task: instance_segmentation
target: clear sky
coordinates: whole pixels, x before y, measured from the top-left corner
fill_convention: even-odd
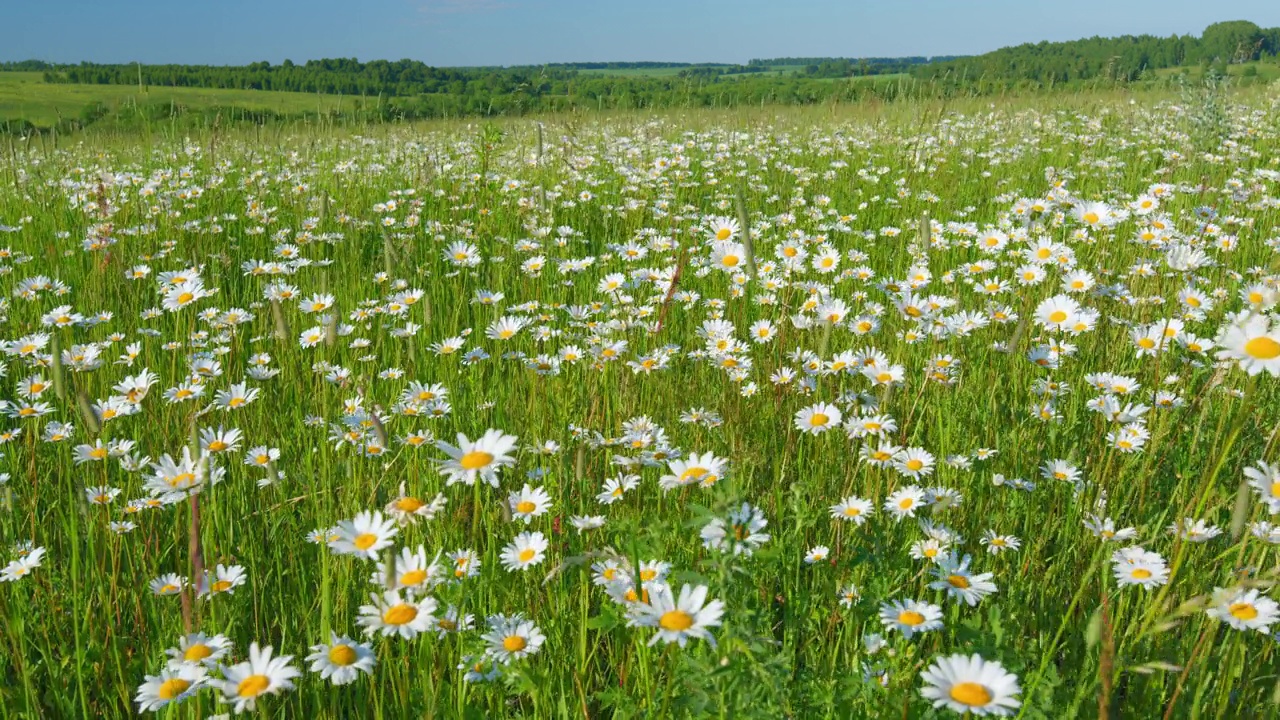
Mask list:
[[[879,0],[650,0],[630,2],[595,0],[0,0],[0,60],[23,60],[217,64],[347,57],[363,60],[411,58],[439,66],[537,64],[546,62],[663,60],[697,62],[745,62],[753,57],[812,56],[849,57],[974,54],[1024,42],[1126,34],[1198,34],[1211,22],[1242,19],[1267,27],[1280,26],[1280,0]]]

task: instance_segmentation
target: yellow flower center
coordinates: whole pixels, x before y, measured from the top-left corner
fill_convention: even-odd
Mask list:
[[[1068,314],[1064,311],[1058,310],[1050,314],[1048,320],[1053,323],[1062,323],[1068,318]]]
[[[402,603],[391,607],[384,611],[382,618],[383,622],[388,625],[404,625],[415,620],[418,614],[418,608],[414,605]]]
[[[184,292],[179,295],[177,300],[179,304],[185,304],[191,302],[194,298],[193,294],[188,292]]]
[[[208,444],[208,450],[211,452],[220,452],[228,448],[228,444],[220,440],[216,440]]]
[[[524,650],[528,644],[527,639],[519,635],[510,635],[503,639],[502,645],[505,651],[513,653]]]
[[[190,662],[197,662],[212,655],[212,649],[207,645],[203,643],[195,643],[188,647],[183,654],[183,659]]]
[[[831,420],[826,414],[820,413],[814,413],[809,420],[811,426],[816,427],[825,425]]]
[[[476,470],[487,466],[494,460],[494,456],[489,453],[481,451],[473,451],[463,455],[458,462],[464,470]]]
[[[426,504],[415,497],[407,497],[399,498],[395,503],[395,507],[400,510],[407,513],[414,513]]]
[[[1100,219],[1098,214],[1093,212],[1087,212],[1083,214],[1083,220],[1087,223],[1091,225],[1098,223]]]
[[[680,481],[699,480],[710,472],[707,469],[700,467],[690,467],[680,477]]]
[[[1152,577],[1152,572],[1144,568],[1138,568],[1133,570],[1131,574],[1133,578],[1138,579],[1147,579]]]
[[[237,689],[237,696],[244,698],[253,698],[264,692],[271,684],[270,678],[265,675],[259,675],[255,674],[247,677],[238,684]]]
[[[358,656],[356,651],[350,646],[340,644],[332,647],[328,654],[328,659],[332,664],[344,667],[351,665],[356,661]]]
[[[952,686],[949,693],[951,699],[961,704],[973,707],[984,707],[992,701],[992,694],[987,688],[980,684],[971,682],[963,682]]]
[[[1250,340],[1245,343],[1243,348],[1245,353],[1252,358],[1264,360],[1269,360],[1280,357],[1280,342],[1265,336],[1261,336]]]
[[[736,255],[727,255],[722,258],[722,264],[727,267],[734,267],[739,264],[740,260]]]
[[[369,550],[378,540],[378,536],[373,533],[362,533],[354,538],[353,545],[360,550]]]
[[[179,678],[170,678],[162,683],[157,691],[158,697],[163,700],[171,700],[177,697],[187,690],[190,686],[191,682],[187,680]]]
[[[914,627],[924,623],[925,619],[922,614],[911,610],[904,610],[899,614],[897,619],[900,624]]]
[[[531,514],[537,507],[535,503],[529,500],[525,500],[519,502],[516,506],[516,512],[520,514]]]
[[[1229,606],[1229,613],[1234,617],[1241,620],[1251,620],[1257,617],[1259,613],[1254,605],[1250,603],[1235,603]]]
[[[402,575],[400,579],[400,584],[404,586],[416,586],[422,583],[427,578],[427,571],[420,569],[415,569],[407,572]]]
[[[914,471],[918,471],[923,468],[924,463],[920,460],[914,458],[907,461],[905,465],[909,470]]]
[[[518,553],[518,560],[523,563],[526,563],[532,560],[536,554],[535,550],[531,548],[526,548]]]
[[[659,624],[661,628],[671,631],[683,631],[689,629],[694,624],[694,618],[688,613],[679,609],[674,609],[664,613],[659,619]]]
[[[951,586],[960,589],[966,589],[970,587],[970,583],[967,577],[956,574],[948,575],[947,581]]]
[[[226,580],[221,580],[214,582],[211,586],[211,590],[216,593],[219,592],[223,592],[229,590],[233,585],[232,581]]]

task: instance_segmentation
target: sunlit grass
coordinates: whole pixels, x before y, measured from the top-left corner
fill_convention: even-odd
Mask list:
[[[50,414],[6,421],[22,433],[3,444],[3,563],[26,541],[46,550],[41,566],[0,587],[0,707],[11,717],[127,717],[145,677],[159,673],[185,633],[224,634],[233,646],[222,665],[245,661],[253,642],[294,658],[296,688],[256,703],[270,717],[930,717],[920,672],[943,656],[978,654],[1018,677],[1023,717],[1269,716],[1277,661],[1270,636],[1229,627],[1205,613],[1215,587],[1272,590],[1277,552],[1251,529],[1271,516],[1242,473],[1258,461],[1276,462],[1277,381],[1174,344],[1140,357],[1129,327],[1186,317],[1185,331],[1211,340],[1245,304],[1241,289],[1276,281],[1277,101],[1260,91],[1231,97],[1229,134],[1204,139],[1183,112],[1149,97],[1078,95],[1057,100],[707,113],[547,118],[541,141],[533,122],[370,127],[359,132],[203,133],[138,141],[86,139],[74,147],[16,146],[0,174],[8,342],[46,331],[58,344],[9,358],[4,397],[21,406],[23,381],[40,374]],[[474,550],[479,575],[430,589],[438,610],[475,616],[467,632],[366,638],[358,621],[388,557],[421,547],[453,576],[452,551]],[[593,582],[593,562],[664,563],[669,587],[704,586],[725,612],[707,639],[649,645],[656,628],[628,626],[630,607]],[[170,506],[127,514],[152,471],[127,472],[118,458],[75,463],[75,445],[130,440],[151,460],[202,454],[200,433],[238,428],[239,448],[212,458],[226,479]],[[1060,244],[1109,291],[1071,295],[1101,318],[1078,337],[1045,329],[1036,308],[1063,289],[1066,270],[1051,263],[1041,284],[1019,284],[1025,249],[1041,238]],[[931,452],[935,469],[917,480],[863,459],[881,440],[801,432],[795,414],[823,402],[850,420],[874,403],[897,424],[883,442]],[[376,562],[336,553],[306,538],[408,495],[428,504],[440,493],[448,502],[433,517],[402,526]],[[443,448],[400,442],[418,431],[453,445],[494,428],[520,439],[498,487],[446,483]],[[909,553],[926,536],[921,519],[964,537],[950,547],[999,588],[972,607],[932,587],[934,562]],[[1121,424],[1090,410],[1092,373],[1117,373],[1142,386],[1117,401],[1152,406],[1160,389],[1181,403],[1145,413],[1146,448],[1129,454],[1107,439]],[[1118,211],[1160,182],[1172,188],[1159,202],[1171,245],[1201,247],[1214,264],[1173,271],[1164,248],[1132,242],[1149,223],[1132,213],[1112,226],[1075,209],[1096,200]],[[370,642],[377,664],[350,684],[332,687],[303,659],[332,633]],[[527,616],[545,638],[537,653],[503,664],[481,660],[490,615]],[[710,550],[700,532],[746,503],[762,512],[769,537],[749,556]],[[630,465],[655,448],[726,459],[715,484],[659,489],[669,464]],[[208,597],[155,595],[147,583],[169,572],[189,578],[219,565],[244,567],[245,584]],[[1162,555],[1171,579],[1150,590],[1116,584],[1111,553],[1134,544]],[[875,349],[904,373],[890,388],[859,372],[805,373],[804,363]],[[899,599],[940,605],[942,628],[907,639],[881,624],[881,605]],[[144,320],[162,301],[159,274],[196,267],[211,296]],[[160,377],[135,414],[102,421],[92,409],[145,367]],[[191,354],[216,351],[222,369],[199,400],[174,404],[163,395],[192,376]],[[450,412],[408,416],[399,398],[411,381],[445,386]],[[546,559],[524,571],[503,569],[503,547],[524,531],[547,538]],[[232,711],[211,686],[159,714],[184,719]],[[507,497],[525,484],[544,489],[554,506],[524,523]],[[899,522],[884,502],[912,485],[945,491]],[[964,311],[989,320],[983,328],[928,336],[924,321]],[[102,367],[84,370],[39,355],[102,342]],[[1167,531],[1184,518],[1204,519],[1224,533],[1201,544]],[[218,393],[241,381],[261,394],[240,408],[207,410]],[[829,508],[852,495],[871,502],[866,524],[834,520]],[[246,274],[242,263],[307,258],[312,264],[278,276]],[[849,314],[833,328],[804,303],[814,296],[844,300]],[[43,328],[42,317],[59,305],[110,321]],[[952,298],[956,305],[914,314],[900,292],[924,268],[913,298]],[[1095,514],[1135,533],[1127,542],[1104,542],[1085,526]],[[741,349],[719,352],[703,321],[728,320]],[[1010,289],[988,299],[965,273],[982,259],[994,262],[971,279],[1005,279]],[[1179,298],[1191,284],[1224,295],[1200,315]],[[211,308],[252,312],[246,324],[217,326],[199,316]],[[487,338],[489,325],[517,315],[529,322],[508,340]],[[616,503],[598,501],[606,479],[639,475]],[[1032,361],[1053,342],[1074,344],[1055,370]],[[48,443],[40,437],[51,421],[75,424],[73,439]],[[1081,470],[1078,484],[1043,475],[1054,459]],[[258,445],[280,450],[270,464],[245,465],[243,452]],[[1018,538],[1019,549],[988,553],[984,532]],[[263,293],[276,279],[297,287],[276,309]],[[103,485],[123,491],[107,505],[91,504],[84,489]],[[1046,422],[1044,382],[1069,384]],[[1019,200],[1054,196],[1055,208],[1016,215]],[[278,376],[254,380],[247,365],[262,352]],[[711,219],[729,230],[742,249],[714,246]],[[810,264],[831,244],[839,270],[825,275]],[[987,255],[978,241],[1000,228],[1008,250]],[[38,274],[69,287],[16,294]],[[570,518],[602,514],[604,527],[579,533]],[[804,248],[811,259],[784,270],[787,245]],[[755,321],[772,320],[772,342],[752,342]],[[303,312],[313,294],[333,296],[323,312]],[[444,355],[431,346],[465,334],[461,349]],[[115,362],[131,342],[141,343],[131,367]],[[472,662],[500,677],[468,683]],[[574,345],[581,359],[538,364]],[[598,288],[611,273],[627,274],[616,291]],[[875,318],[876,331],[858,335],[855,319]],[[595,314],[574,319],[567,308],[595,304]],[[782,367],[795,371],[788,386],[770,380]],[[863,265],[875,280],[840,275]],[[591,256],[581,273],[559,267]],[[543,255],[540,274],[521,265]],[[629,241],[646,256],[626,261]]]

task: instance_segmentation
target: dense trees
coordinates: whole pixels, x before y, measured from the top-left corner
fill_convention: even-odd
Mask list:
[[[1133,81],[1154,70],[1188,65],[1209,64],[1223,65],[1273,57],[1280,51],[1280,28],[1265,30],[1246,20],[1210,25],[1199,39],[1189,35],[1164,38],[1148,35],[1107,38],[1095,37],[1071,42],[1026,44],[1002,49],[982,55],[916,66],[911,69],[913,76],[924,79],[947,79],[954,82],[972,81],[977,78],[1032,81],[1047,84],[1097,79]]]

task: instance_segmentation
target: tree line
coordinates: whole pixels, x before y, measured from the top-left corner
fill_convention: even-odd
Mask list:
[[[967,79],[982,78],[1031,81],[1050,85],[1097,79],[1132,82],[1156,70],[1185,66],[1210,65],[1221,68],[1226,65],[1275,58],[1280,51],[1280,28],[1263,29],[1247,20],[1211,24],[1198,38],[1192,35],[1163,37],[1144,35],[1107,38],[1097,37],[1067,42],[1025,44],[980,55],[911,67],[911,75],[923,79],[950,79],[962,82]]]

